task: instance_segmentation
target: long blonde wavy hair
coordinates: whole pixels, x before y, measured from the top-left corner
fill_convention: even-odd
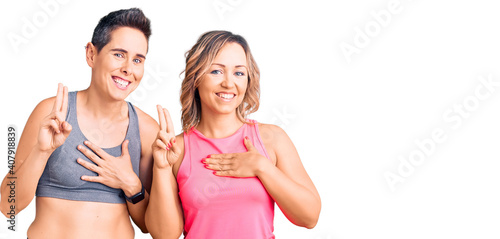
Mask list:
[[[260,71],[252,55],[247,42],[242,36],[234,34],[228,31],[210,31],[201,35],[194,46],[190,50],[186,52],[186,63],[185,76],[182,83],[181,90],[180,99],[182,107],[182,114],[181,119],[184,132],[189,132],[192,127],[196,127],[199,123],[201,119],[201,105],[198,87],[202,79],[209,69],[218,53],[226,43],[238,43],[244,49],[248,66],[248,83],[244,98],[242,102],[236,110],[237,116],[242,122],[247,123],[246,119],[247,115],[258,110],[259,106],[260,90]]]

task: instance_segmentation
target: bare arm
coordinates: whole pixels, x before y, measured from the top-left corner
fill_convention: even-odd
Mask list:
[[[30,116],[23,131],[17,150],[16,157],[15,179],[16,189],[15,214],[27,207],[34,197],[38,182],[43,172],[48,159],[54,150],[58,147],[63,144],[65,140],[71,131],[71,126],[65,121],[67,110],[67,97],[69,91],[59,83],[57,96],[52,98],[47,99],[39,103]],[[8,199],[10,188],[8,185],[12,180],[5,177],[1,185],[1,194],[0,209],[6,217],[10,209],[10,204]]]
[[[181,148],[182,140],[182,135],[175,137],[173,125],[167,110],[157,106],[158,110],[160,125],[160,129],[157,135],[157,139],[152,146],[154,162],[153,171],[153,177],[150,200],[146,213],[146,224],[153,238],[179,238],[183,229],[183,218],[178,191],[177,183],[173,173],[174,164],[179,161],[178,159],[182,157],[182,152]]]
[[[317,224],[321,207],[320,196],[302,164],[295,147],[286,133],[279,127],[272,125],[267,125],[268,129],[264,129],[271,131],[275,135],[276,139],[272,146],[276,157],[276,166],[269,164],[263,164],[258,171],[257,175],[284,214],[290,221],[296,225],[305,227],[311,229]]]
[[[216,175],[220,176],[243,177],[252,177],[257,176],[263,184],[267,191],[275,201],[287,218],[296,225],[308,228],[313,228],[317,223],[321,207],[321,203],[319,195],[312,181],[305,170],[301,162],[297,152],[292,142],[282,129],[273,125],[262,125],[261,130],[262,134],[273,135],[273,139],[265,143],[268,153],[276,157],[276,165],[259,153],[256,148],[252,145],[250,140],[244,139],[248,152],[244,153],[238,153],[211,155],[210,159],[205,159],[205,163],[213,170],[217,170]]]
[[[141,143],[141,156],[139,177],[140,181],[136,183],[142,183],[146,191],[145,199],[135,205],[129,202],[127,202],[128,209],[132,219],[136,225],[140,228],[143,233],[149,232],[148,231],[145,220],[145,214],[149,203],[149,199],[151,191],[151,187],[153,159],[151,146],[156,138],[156,132],[160,129],[156,121],[148,115],[136,107],[136,111],[138,112]],[[141,190],[141,185],[132,186],[128,189],[123,189],[129,191],[127,195],[129,196],[133,195]]]

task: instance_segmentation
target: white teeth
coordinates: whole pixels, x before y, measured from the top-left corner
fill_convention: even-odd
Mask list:
[[[219,93],[218,96],[225,99],[230,99],[234,98],[235,95],[233,94],[229,94]]]
[[[130,82],[123,80],[119,79],[115,78],[117,79],[113,79],[114,81],[115,82],[121,86],[121,87],[125,87],[128,86],[128,85]]]

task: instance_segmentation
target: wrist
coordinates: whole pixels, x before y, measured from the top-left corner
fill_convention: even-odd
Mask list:
[[[256,170],[255,175],[258,177],[260,177],[264,175],[274,168],[275,167],[271,162],[270,160],[264,157],[263,158],[263,159],[259,161],[258,166]]]
[[[130,197],[142,191],[142,184],[139,178],[137,177],[130,183],[124,183],[124,186],[122,187],[123,193],[124,191],[125,196]]]
[[[33,148],[33,152],[37,155],[39,155],[44,157],[46,156],[48,160],[48,156],[49,158],[50,156],[55,150],[56,149],[43,149],[39,147],[39,144],[38,144],[34,147]]]
[[[167,163],[167,165],[165,166],[158,166],[157,164],[153,164],[153,170],[158,171],[171,171],[173,170],[173,166]]]
[[[125,195],[126,200],[131,203],[134,204],[136,204],[145,199],[145,190],[141,183],[141,188],[140,192],[137,193],[131,196],[127,196]]]

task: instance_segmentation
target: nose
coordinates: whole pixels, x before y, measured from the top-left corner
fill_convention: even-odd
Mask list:
[[[122,72],[127,76],[132,74],[132,63],[127,60],[123,62],[121,69]]]
[[[224,78],[222,82],[221,81],[221,86],[225,88],[231,88],[235,86],[234,79],[235,81],[235,76],[230,74],[224,74]]]

